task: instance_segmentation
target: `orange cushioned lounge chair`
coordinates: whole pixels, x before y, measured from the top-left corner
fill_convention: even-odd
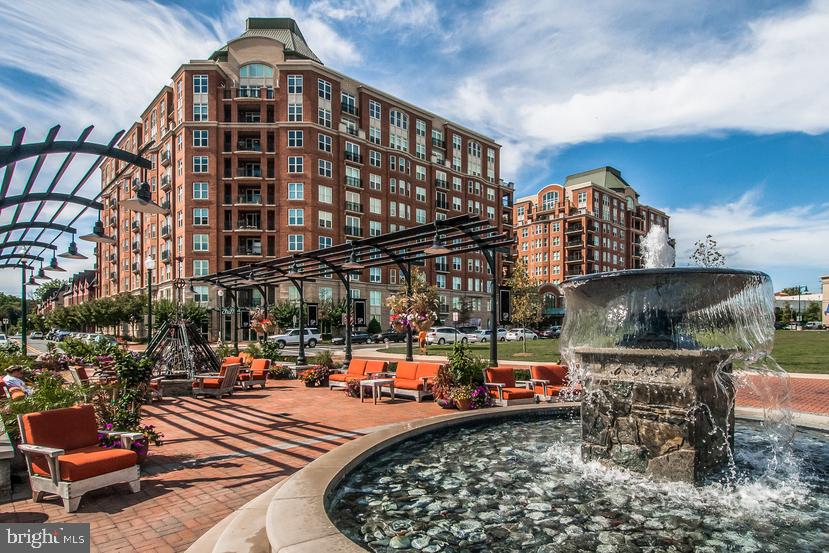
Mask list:
[[[568,370],[566,366],[555,364],[549,365],[534,365],[530,367],[530,381],[533,387],[533,391],[538,399],[546,401],[551,401],[554,397],[558,398],[560,392],[568,386]]]
[[[338,369],[337,372],[332,372],[329,377],[329,389],[346,388],[348,380],[363,380],[386,375],[388,368],[388,363],[384,361],[353,358],[350,362],[347,370]]]
[[[417,402],[421,402],[424,397],[433,396],[432,387],[433,381],[442,365],[440,363],[428,362],[417,362],[399,361],[394,376],[395,395],[413,397]]]
[[[214,375],[198,375],[194,376],[192,392],[194,396],[203,395],[209,395],[220,398],[226,394],[232,396],[233,390],[237,380],[241,366],[238,364],[223,366],[224,374],[218,376]]]
[[[271,363],[270,359],[254,359],[251,364],[249,369],[239,374],[238,379],[244,389],[246,390],[258,384],[264,389],[266,385]]]
[[[532,403],[536,401],[535,392],[529,387],[531,383],[524,381],[516,381],[515,378],[514,368],[509,368],[492,367],[484,370],[485,384],[489,390],[491,397],[493,397],[499,405],[504,406],[526,403]]]
[[[18,416],[21,440],[19,449],[25,456],[30,479],[33,499],[36,503],[41,501],[45,493],[51,493],[61,496],[66,512],[73,512],[78,508],[82,495],[89,491],[120,483],[128,483],[133,494],[140,491],[140,473],[137,454],[131,450],[132,441],[141,437],[142,433],[104,432],[98,430],[93,405],[82,405],[73,407],[33,413]],[[104,448],[99,445],[98,432],[120,438],[121,448]]]

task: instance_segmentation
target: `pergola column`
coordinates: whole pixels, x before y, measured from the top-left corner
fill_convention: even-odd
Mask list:
[[[304,280],[291,279],[298,292],[299,296],[299,311],[298,315],[299,321],[299,347],[296,365],[306,365],[306,360],[305,353],[304,318],[303,314],[304,310]]]

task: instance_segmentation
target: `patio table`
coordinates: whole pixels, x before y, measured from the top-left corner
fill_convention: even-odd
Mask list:
[[[391,399],[393,402],[395,398],[394,383],[394,379],[382,378],[380,379],[368,379],[360,381],[360,398],[362,403],[364,399],[364,390],[369,387],[372,389],[372,397],[375,405],[377,404],[378,398],[381,396],[383,387],[389,387]]]

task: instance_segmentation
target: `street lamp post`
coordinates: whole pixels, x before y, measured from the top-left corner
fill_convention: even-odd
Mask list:
[[[145,260],[145,267],[147,270],[147,299],[148,321],[147,325],[148,333],[147,331],[148,345],[152,338],[152,328],[153,324],[152,319],[152,272],[156,266],[154,260],[149,254]]]
[[[802,318],[801,303],[801,293],[808,291],[808,287],[804,285],[798,285],[798,298],[797,321],[797,326],[799,330],[802,325],[803,317]]]
[[[216,292],[219,299],[219,339],[220,343],[224,344],[224,328],[225,324],[224,313],[224,289],[220,289]]]

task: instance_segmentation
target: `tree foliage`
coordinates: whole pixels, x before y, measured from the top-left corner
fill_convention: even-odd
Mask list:
[[[299,315],[299,307],[293,302],[289,300],[279,300],[269,308],[269,315],[280,331],[293,327],[295,318]]]
[[[786,296],[796,296],[800,294],[804,293],[802,288],[797,286],[792,287],[787,287],[780,291],[780,294]]]
[[[711,268],[721,267],[725,266],[726,258],[718,249],[717,241],[709,234],[705,239],[695,242],[695,248],[690,257],[690,261],[695,265],[702,267]]]
[[[511,320],[519,326],[527,328],[541,320],[543,304],[543,299],[539,291],[539,283],[528,274],[527,267],[520,259],[512,268],[512,273],[506,281],[511,291]],[[526,354],[526,340],[522,340],[523,349]]]
[[[59,289],[68,283],[64,280],[58,279],[54,279],[42,283],[37,287],[33,293],[33,297],[36,301],[41,302],[46,295],[53,290]]]
[[[109,298],[102,298],[79,304],[65,307],[58,307],[51,311],[45,318],[46,327],[74,331],[82,331],[89,328],[113,327],[125,323],[134,323],[140,321],[146,312],[146,296],[141,295],[122,294]]]
[[[204,324],[209,320],[209,313],[208,309],[190,299],[180,306],[183,319],[187,320],[197,326]],[[163,298],[153,303],[153,317],[155,325],[159,327],[173,318],[176,312],[176,302]]]

